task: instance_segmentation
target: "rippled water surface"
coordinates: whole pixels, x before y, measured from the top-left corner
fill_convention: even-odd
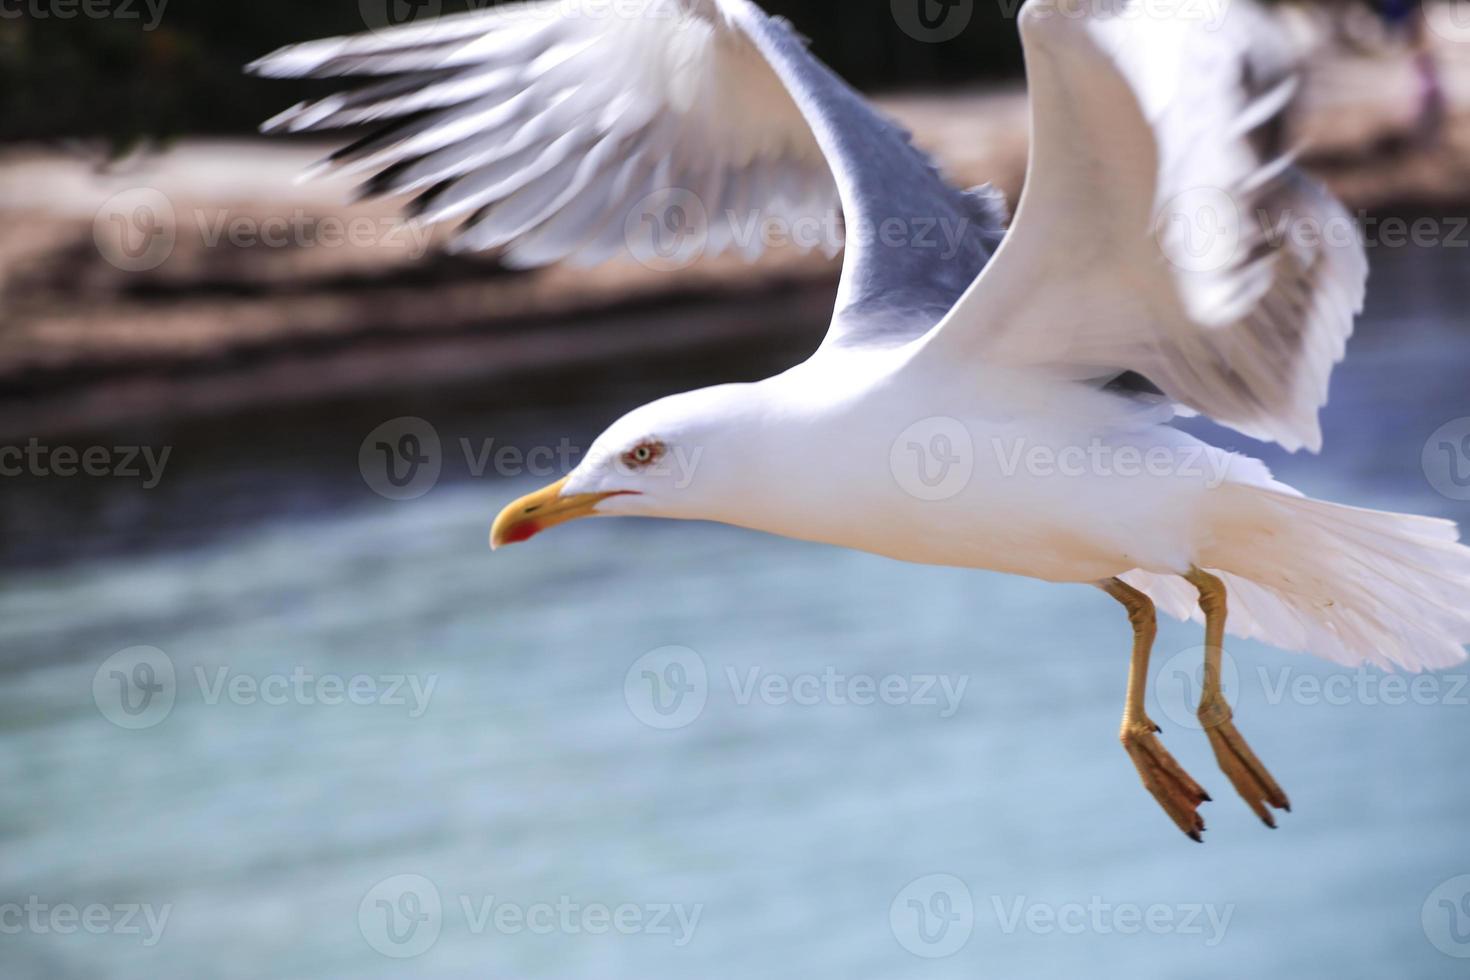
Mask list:
[[[173,468],[157,490],[38,481],[9,486],[0,602],[0,904],[0,975],[10,980],[213,978],[595,978],[1465,976],[1470,952],[1470,889],[1443,882],[1470,873],[1470,689],[1463,669],[1409,691],[1251,644],[1235,644],[1242,727],[1290,792],[1296,809],[1271,833],[1232,794],[1185,710],[1177,654],[1202,642],[1197,627],[1163,625],[1155,706],[1169,747],[1216,795],[1203,848],[1179,836],[1144,792],[1116,740],[1129,636],[1121,610],[1095,590],[921,567],[714,526],[587,521],[492,557],[484,542],[495,510],[538,480],[473,477],[457,439],[525,446],[586,441],[611,414],[670,383],[653,377],[575,407],[518,412],[445,393],[128,437],[178,442]],[[1470,507],[1435,492],[1420,465],[1426,439],[1444,422],[1470,413],[1470,295],[1462,252],[1379,254],[1371,315],[1338,375],[1321,458],[1268,456],[1280,475],[1314,495],[1467,519]],[[408,413],[433,420],[446,446],[443,478],[425,497],[396,503],[371,493],[356,468],[360,439],[382,420]],[[143,645],[175,672],[167,716],[120,715],[107,657]],[[646,670],[668,681],[708,681],[703,709],[649,702]],[[50,915],[98,903],[98,935]],[[112,664],[127,681],[149,680],[132,660]]]

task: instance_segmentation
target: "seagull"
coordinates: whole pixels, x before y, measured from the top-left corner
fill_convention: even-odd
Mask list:
[[[840,241],[808,234],[803,247],[846,248],[830,328],[813,356],[783,373],[754,383],[724,384],[657,400],[614,422],[566,477],[503,508],[489,535],[494,549],[583,517],[637,516],[710,521],[927,564],[981,569],[1099,588],[1125,607],[1134,633],[1120,738],[1145,787],[1181,831],[1200,842],[1207,794],[1164,747],[1144,704],[1157,607],[1205,627],[1199,718],[1224,775],[1266,826],[1290,800],[1238,731],[1220,678],[1225,633],[1348,664],[1419,670],[1460,664],[1470,637],[1470,555],[1452,522],[1316,501],[1275,480],[1261,462],[1205,443],[1172,424],[1192,414],[1290,450],[1320,451],[1319,412],[1363,301],[1368,267],[1359,237],[1342,205],[1295,166],[1282,132],[1299,74],[1268,14],[1245,0],[1219,5],[1149,0],[1029,0],[1018,15],[1029,84],[1031,147],[1024,189],[1009,228],[1001,194],[955,187],[905,133],[818,60],[792,26],[747,0],[539,0],[285,48],[250,66],[262,76],[377,76],[367,86],[299,105],[265,124],[268,132],[382,126],[324,161],[326,166],[366,175],[365,194],[413,194],[416,221],[458,222],[455,243],[519,267],[683,256],[663,239],[676,232],[701,255],[762,252],[746,218],[793,230],[837,212]]]

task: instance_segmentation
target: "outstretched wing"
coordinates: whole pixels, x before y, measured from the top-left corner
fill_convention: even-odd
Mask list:
[[[991,195],[960,192],[947,184],[903,133],[818,62],[789,27],[745,0],[536,0],[358,36],[290,46],[250,66],[266,76],[384,76],[378,83],[293,108],[267,123],[266,130],[294,132],[353,126],[387,126],[332,155],[324,164],[370,175],[368,194],[418,193],[412,211],[424,222],[462,221],[455,243],[467,249],[503,249],[507,263],[528,267],[562,260],[595,263],[630,251],[644,261],[739,250],[752,259],[773,239],[835,252],[845,241],[847,253],[832,342],[878,342],[917,336],[939,319],[974,279],[1001,235],[1002,214]]]
[[[1341,359],[1364,294],[1367,265],[1356,228],[1338,202],[1294,167],[1280,145],[1281,119],[1297,84],[1292,60],[1269,16],[1246,0],[1216,5],[1135,0],[1030,0],[1021,17],[1031,102],[1033,145],[1026,186],[1010,233],[981,277],[926,343],[936,357],[974,356],[993,363],[1045,367],[1081,379],[1131,371],[1142,374],[1174,400],[1245,433],[1293,448],[1320,449],[1319,408],[1326,402],[1331,367]]]

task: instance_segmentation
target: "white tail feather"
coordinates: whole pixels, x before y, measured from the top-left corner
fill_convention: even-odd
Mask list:
[[[1226,582],[1229,610],[1226,629],[1232,634],[1292,650],[1308,652],[1348,666],[1371,663],[1389,670],[1396,666],[1414,672],[1457,665],[1466,659],[1465,645],[1470,642],[1470,549],[1460,544],[1454,522],[1342,506],[1301,497],[1278,483],[1272,489],[1229,483],[1213,492],[1200,565]],[[1195,589],[1181,578],[1133,570],[1123,580],[1147,593],[1161,609],[1181,619],[1201,618]]]

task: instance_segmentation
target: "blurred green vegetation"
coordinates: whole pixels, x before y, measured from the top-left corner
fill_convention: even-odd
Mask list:
[[[0,0],[0,141],[103,137],[119,149],[142,139],[161,140],[184,133],[226,134],[252,131],[257,123],[280,109],[325,87],[248,78],[241,73],[241,65],[285,43],[364,30],[366,17],[386,0]],[[956,40],[926,44],[907,35],[898,26],[888,0],[762,0],[767,10],[787,16],[813,41],[815,51],[858,86],[866,88],[918,87],[1013,74],[1020,70],[1019,49],[1009,3],[975,4],[972,21]],[[486,0],[443,0],[444,13],[484,6]],[[937,0],[899,0],[916,4]]]

